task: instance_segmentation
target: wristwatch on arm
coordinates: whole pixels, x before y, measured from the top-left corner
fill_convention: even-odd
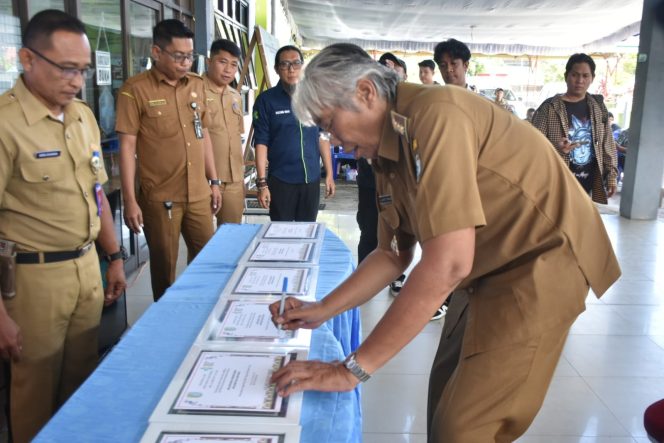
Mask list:
[[[120,246],[120,249],[116,252],[104,256],[104,259],[109,263],[121,259],[123,260],[123,263],[128,257],[127,252],[123,246]]]
[[[209,185],[212,186],[217,185],[215,186],[220,186],[222,183],[220,179],[211,179],[207,181],[209,181]]]
[[[344,367],[356,377],[361,382],[365,382],[370,379],[371,375],[366,372],[357,362],[355,359],[355,352],[350,354],[343,362]]]

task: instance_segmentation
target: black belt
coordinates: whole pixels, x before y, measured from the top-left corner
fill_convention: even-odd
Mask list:
[[[82,248],[77,250],[71,251],[43,252],[17,252],[16,259],[16,264],[29,264],[48,263],[64,261],[74,259],[83,256],[92,249],[93,243],[91,242],[86,245]]]

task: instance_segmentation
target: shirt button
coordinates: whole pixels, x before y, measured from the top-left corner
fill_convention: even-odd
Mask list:
[[[66,133],[65,136],[67,139],[71,139],[71,135],[68,133]]]
[[[186,124],[183,124],[183,128],[186,128]]]
[[[390,178],[393,179],[395,178],[395,173],[393,172],[392,171],[389,175]]]
[[[88,198],[86,197],[88,197],[88,193],[86,190],[84,193],[84,197]]]
[[[94,223],[90,223],[90,226],[91,228],[94,227]]]
[[[188,162],[188,166],[191,166],[191,162]]]
[[[158,110],[157,115],[162,115],[161,111],[159,111]]]
[[[50,176],[46,175],[45,175],[42,177],[43,181],[48,181],[50,178]]]
[[[189,147],[191,145],[190,142],[187,142],[187,146]]]

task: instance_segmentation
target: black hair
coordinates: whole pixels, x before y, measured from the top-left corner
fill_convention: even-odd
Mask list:
[[[221,51],[227,52],[233,56],[239,58],[241,57],[241,53],[240,49],[236,44],[229,40],[225,39],[218,39],[213,42],[210,49],[210,55],[211,57],[215,55]]]
[[[24,47],[29,47],[41,49],[47,49],[51,47],[50,37],[57,31],[66,31],[81,35],[85,35],[85,26],[80,20],[64,12],[57,10],[48,9],[35,14],[26,26],[22,36],[22,43]]]
[[[397,58],[398,63],[403,69],[405,74],[406,73],[407,75],[407,68],[406,63],[403,59]]]
[[[378,60],[378,64],[379,63],[385,66],[387,65],[386,62],[388,60],[392,61],[395,64],[401,65],[400,61],[399,60],[394,54],[390,52],[385,52],[387,53],[382,54]]]
[[[283,52],[290,51],[294,51],[298,53],[299,55],[300,61],[303,61],[303,55],[300,49],[295,46],[291,45],[288,45],[281,47],[277,52],[275,56],[275,69],[278,69],[279,62],[280,60],[280,56]]]
[[[176,19],[166,19],[158,23],[153,29],[153,44],[154,44],[162,48],[169,45],[172,41],[173,38],[187,38],[194,39],[194,33],[182,22]]]
[[[594,60],[588,55],[584,53],[576,53],[571,56],[568,60],[565,68],[565,72],[564,77],[566,78],[569,73],[574,65],[580,63],[585,63],[589,65],[593,79],[595,76],[595,70],[596,66]]]
[[[428,68],[432,70],[433,71],[435,71],[435,62],[429,58],[418,63],[418,66],[422,68]]]
[[[452,59],[460,59],[464,62],[469,62],[471,55],[471,53],[467,45],[455,39],[451,38],[447,40],[439,43],[435,46],[434,53],[434,59],[437,64],[440,65],[443,54],[448,53]]]

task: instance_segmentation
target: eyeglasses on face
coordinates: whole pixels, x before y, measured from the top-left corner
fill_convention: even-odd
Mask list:
[[[85,80],[93,76],[94,71],[91,67],[81,68],[65,67],[55,62],[42,54],[36,50],[29,47],[25,47],[32,52],[40,58],[60,70],[61,76],[63,79],[70,80],[74,78],[79,73],[84,81]]]
[[[293,61],[280,61],[278,64],[278,68],[282,70],[290,70],[291,68],[294,70],[298,70],[302,68],[303,62],[300,60],[297,60]]]
[[[192,63],[196,55],[197,54],[191,53],[187,54],[177,53],[172,53],[169,51],[160,46],[159,45],[160,50],[168,55],[172,58],[175,63],[181,64],[184,62]]]

